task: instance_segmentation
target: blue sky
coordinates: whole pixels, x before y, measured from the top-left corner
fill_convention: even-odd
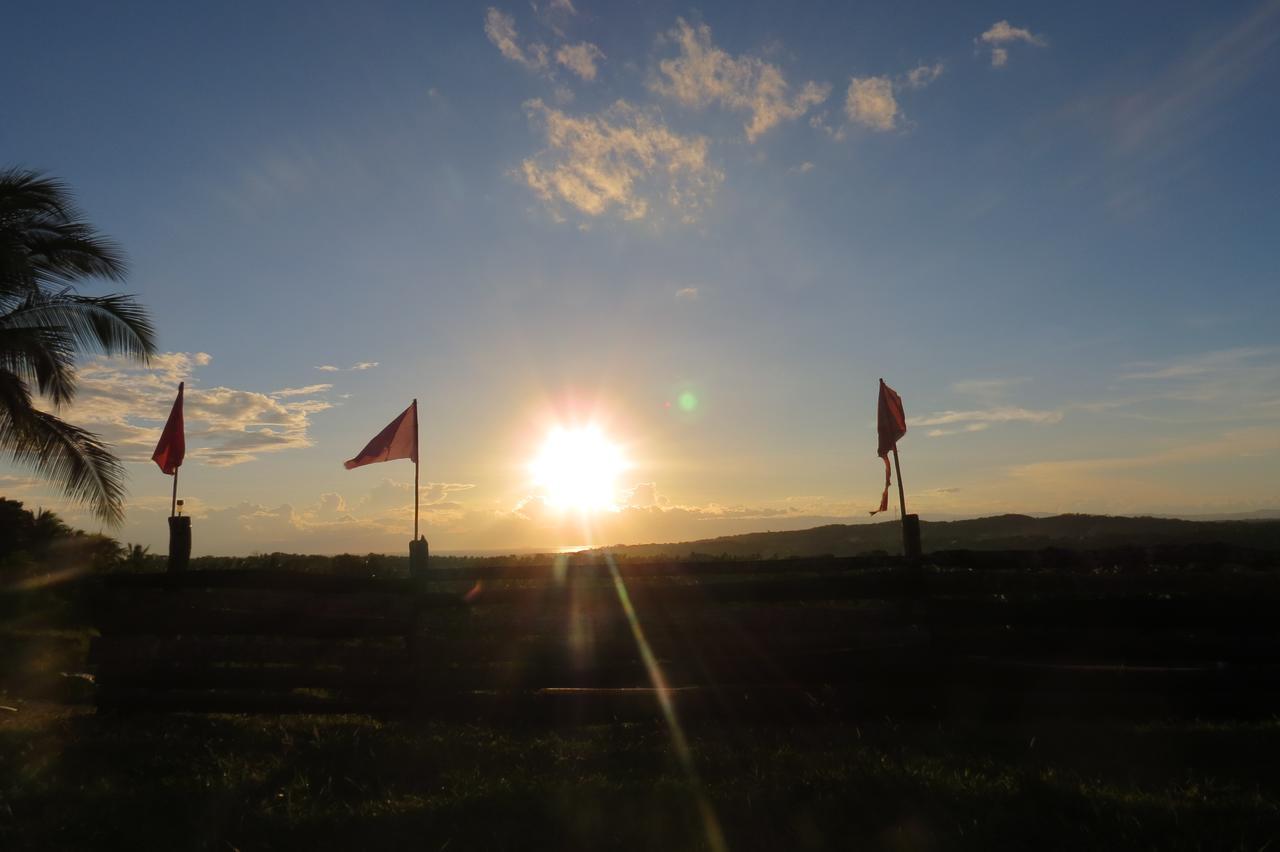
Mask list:
[[[0,60],[10,90],[0,128],[0,162],[46,170],[70,182],[93,223],[125,245],[133,266],[127,287],[152,309],[166,355],[151,372],[93,363],[82,401],[66,414],[104,433],[132,463],[131,505],[124,538],[161,542],[168,482],[146,460],[178,379],[188,379],[197,415],[183,487],[207,534],[196,550],[400,550],[413,469],[405,461],[347,472],[340,464],[416,396],[422,407],[427,534],[436,547],[489,548],[680,538],[862,518],[878,497],[873,404],[880,375],[903,394],[912,428],[901,446],[909,500],[925,517],[1002,511],[1239,512],[1280,507],[1280,350],[1277,346],[1277,157],[1280,3],[1158,4],[575,3],[207,4],[27,4],[6,17],[20,37]],[[616,510],[582,523],[547,512],[525,469],[550,423],[599,420],[629,456]],[[55,492],[18,470],[0,467],[0,492],[61,508]],[[693,413],[666,405],[688,390],[700,401]]]

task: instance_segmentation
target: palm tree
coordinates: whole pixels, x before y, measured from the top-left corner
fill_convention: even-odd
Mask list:
[[[48,400],[55,412],[76,397],[76,357],[88,352],[131,357],[145,362],[155,351],[154,332],[144,309],[129,295],[86,296],[76,292],[76,285],[88,279],[124,280],[125,264],[119,247],[82,220],[72,202],[69,187],[57,180],[29,170],[0,169],[0,451],[8,454],[14,462],[59,483],[68,498],[89,506],[102,521],[115,525],[123,520],[125,469],[99,437],[35,406],[35,393]]]

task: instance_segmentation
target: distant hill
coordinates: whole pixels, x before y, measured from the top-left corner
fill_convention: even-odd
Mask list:
[[[1030,550],[1046,548],[1101,549],[1114,547],[1220,543],[1256,549],[1280,551],[1280,519],[1197,521],[1152,517],[1121,517],[1074,514],[1040,517],[1012,514],[968,520],[922,522],[922,541],[925,551],[962,549],[975,550]],[[901,532],[897,520],[878,523],[851,525],[833,524],[802,530],[742,534],[687,542],[614,546],[601,549],[633,557],[687,557],[691,555],[742,558],[802,557],[823,555],[852,556],[878,551],[901,553]]]

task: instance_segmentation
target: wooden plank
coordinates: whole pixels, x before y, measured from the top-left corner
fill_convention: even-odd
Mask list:
[[[97,617],[97,627],[103,635],[114,636],[260,635],[269,636],[349,637],[402,636],[409,627],[405,619],[312,617],[301,613],[286,615],[274,612],[203,611],[197,608],[177,608],[161,610],[140,607],[120,609]]]
[[[347,641],[253,636],[247,637],[206,637],[102,636],[92,640],[88,658],[90,665],[106,666],[145,662],[185,663],[195,665],[204,663],[279,664],[322,666],[376,666],[407,661],[408,657],[403,638]]]
[[[102,580],[106,589],[155,589],[170,590],[212,588],[231,588],[311,592],[341,594],[367,592],[385,593],[411,597],[421,593],[421,586],[407,579],[360,577],[282,571],[237,569],[233,570],[193,571],[174,573],[123,573],[106,575]]]
[[[1270,718],[1280,704],[1280,690],[1232,689],[1170,691],[1121,689],[1081,691],[1043,688],[1033,692],[970,687],[892,686],[854,684],[835,688],[723,685],[669,689],[665,694],[683,725],[707,721],[798,723],[823,719],[899,717],[1008,719],[1065,718],[1149,718],[1177,714],[1203,717]],[[515,724],[573,724],[663,719],[657,693],[651,688],[609,689],[552,688],[537,690],[462,692],[428,696],[381,691],[362,694],[200,689],[158,690],[139,687],[103,688],[99,703],[101,712],[194,710],[208,712],[410,712],[423,716]]]
[[[298,688],[310,688],[364,691],[374,689],[411,689],[418,679],[412,669],[405,664],[375,667],[329,668],[294,666],[244,666],[192,665],[172,666],[153,664],[113,665],[99,670],[96,679],[105,687],[145,687],[159,689],[184,689],[191,688],[288,690]]]

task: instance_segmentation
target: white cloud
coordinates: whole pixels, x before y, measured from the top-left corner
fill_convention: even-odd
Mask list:
[[[195,369],[211,363],[208,353],[161,353],[147,366],[100,356],[81,366],[79,391],[75,403],[63,413],[67,419],[94,432],[113,445],[121,459],[137,462],[149,459],[174,400],[178,382],[187,381],[184,403],[188,458],[208,465],[223,466],[251,460],[259,454],[311,446],[309,431],[311,415],[330,408],[332,403],[320,398],[332,386],[324,384],[265,393],[224,387],[200,388],[191,381]]]
[[[367,362],[360,362],[354,365],[350,369],[353,371],[364,371],[375,368],[379,366],[379,362],[365,361]]]
[[[830,92],[830,85],[809,81],[793,94],[781,69],[755,56],[743,55],[735,58],[712,43],[710,28],[703,23],[695,27],[678,17],[676,27],[667,36],[679,46],[680,53],[677,57],[660,60],[659,75],[649,85],[654,91],[689,107],[700,108],[717,103],[730,110],[750,112],[750,119],[745,126],[747,139],[753,143],[766,131],[783,121],[799,118],[814,106],[826,100]]]
[[[677,290],[676,295],[677,300],[684,301],[697,301],[699,297],[699,291],[697,287],[687,287]]]
[[[584,80],[593,81],[597,75],[597,61],[605,58],[604,53],[595,45],[588,42],[582,42],[578,44],[561,46],[556,52],[555,57],[558,63],[568,68]]]
[[[335,365],[325,365],[319,365],[314,367],[314,369],[324,372],[336,372],[341,369]]]
[[[849,121],[879,132],[889,132],[900,126],[903,117],[898,101],[898,93],[905,90],[920,90],[933,82],[943,73],[944,67],[942,63],[931,65],[920,65],[904,74],[895,78],[885,75],[851,78],[846,94],[844,112]],[[839,140],[845,137],[845,127],[834,131],[825,124],[825,116],[816,116],[810,124]]]
[[[573,117],[536,99],[524,104],[531,121],[544,127],[547,148],[522,163],[520,177],[556,214],[563,205],[591,217],[614,213],[633,221],[648,216],[653,198],[664,202],[688,221],[705,204],[724,176],[707,161],[709,142],[704,136],[682,136],[668,129],[656,110],[639,108],[621,100],[600,113]]]
[[[1047,43],[1043,37],[1034,35],[1027,29],[1010,25],[1007,20],[999,20],[976,39],[991,48],[991,63],[993,67],[1004,67],[1007,63],[1009,55],[1007,45],[1020,42],[1039,47],[1044,47]]]
[[[485,28],[486,36],[499,50],[505,58],[518,63],[530,70],[541,70],[547,67],[547,49],[545,45],[536,43],[521,47],[513,17],[491,7],[486,11]]]
[[[845,113],[849,120],[877,131],[889,131],[894,129],[899,115],[899,109],[894,93],[893,82],[887,77],[851,78],[845,101]]]
[[[815,168],[815,164],[810,161],[805,161],[792,168],[792,171],[804,174],[809,172]]]

